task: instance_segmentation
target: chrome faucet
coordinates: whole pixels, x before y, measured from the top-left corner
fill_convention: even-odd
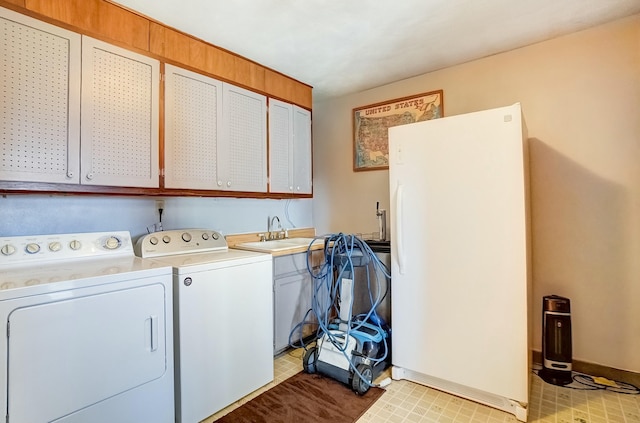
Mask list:
[[[278,216],[277,215],[270,219],[268,217],[268,239],[270,240],[277,239],[280,237],[276,234],[274,237],[273,230],[274,221],[277,220],[278,225],[278,229],[281,230],[282,228],[280,220]]]
[[[386,225],[386,210],[382,209],[379,209],[379,202],[377,202],[376,205],[376,217],[378,218],[379,238],[380,241],[386,241],[386,234],[387,230]]]

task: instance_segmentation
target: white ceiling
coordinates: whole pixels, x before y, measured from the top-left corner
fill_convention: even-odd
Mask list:
[[[226,49],[313,86],[314,101],[360,91],[573,32],[640,12],[640,0],[339,0],[115,0],[119,3],[153,19]]]

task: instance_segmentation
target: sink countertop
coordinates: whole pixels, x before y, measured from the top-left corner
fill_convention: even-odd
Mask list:
[[[243,234],[235,234],[227,235],[226,238],[229,248],[239,249],[253,251],[265,252],[265,249],[258,249],[247,246],[243,246],[238,244],[258,242],[260,239],[260,234],[266,234],[266,230],[265,232],[259,232]],[[277,249],[276,251],[268,251],[273,257],[306,252],[308,248],[308,243],[307,245],[293,246],[289,248],[282,247]],[[315,238],[315,228],[301,228],[288,230],[289,239],[294,238]],[[324,242],[315,242],[310,249],[315,250],[319,250],[324,248]],[[280,241],[286,242],[286,238]]]
[[[244,246],[240,245],[237,245],[229,248],[237,249],[253,251],[264,252],[268,252],[274,257],[278,256],[289,255],[298,253],[302,253],[307,252],[308,246],[297,246],[284,249],[279,249],[276,251],[267,251]],[[311,250],[319,250],[324,248],[324,243],[315,243],[311,248]]]

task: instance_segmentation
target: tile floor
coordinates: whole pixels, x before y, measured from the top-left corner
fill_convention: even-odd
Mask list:
[[[359,419],[357,423],[389,422],[394,423],[445,422],[452,423],[464,422],[485,423],[518,422],[513,415],[451,395],[407,381],[392,381],[378,401]],[[533,374],[528,422],[537,423],[640,423],[640,395],[632,395],[616,393],[604,390],[580,390],[548,384]],[[275,381],[205,420],[201,423],[210,423],[250,400],[265,390],[293,375],[302,369],[301,350],[294,350],[275,358]],[[388,375],[383,373],[378,380]]]

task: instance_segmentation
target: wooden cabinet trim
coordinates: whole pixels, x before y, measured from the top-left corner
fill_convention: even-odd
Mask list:
[[[92,186],[76,184],[65,184],[30,182],[0,181],[0,195],[17,194],[28,194],[41,193],[67,195],[73,194],[86,195],[143,196],[184,197],[214,197],[270,199],[294,199],[313,198],[312,194],[303,194],[305,195],[248,192],[232,191],[181,189],[149,188],[112,187],[106,186]]]
[[[25,0],[7,0],[8,3],[15,5],[19,7],[25,8]]]

